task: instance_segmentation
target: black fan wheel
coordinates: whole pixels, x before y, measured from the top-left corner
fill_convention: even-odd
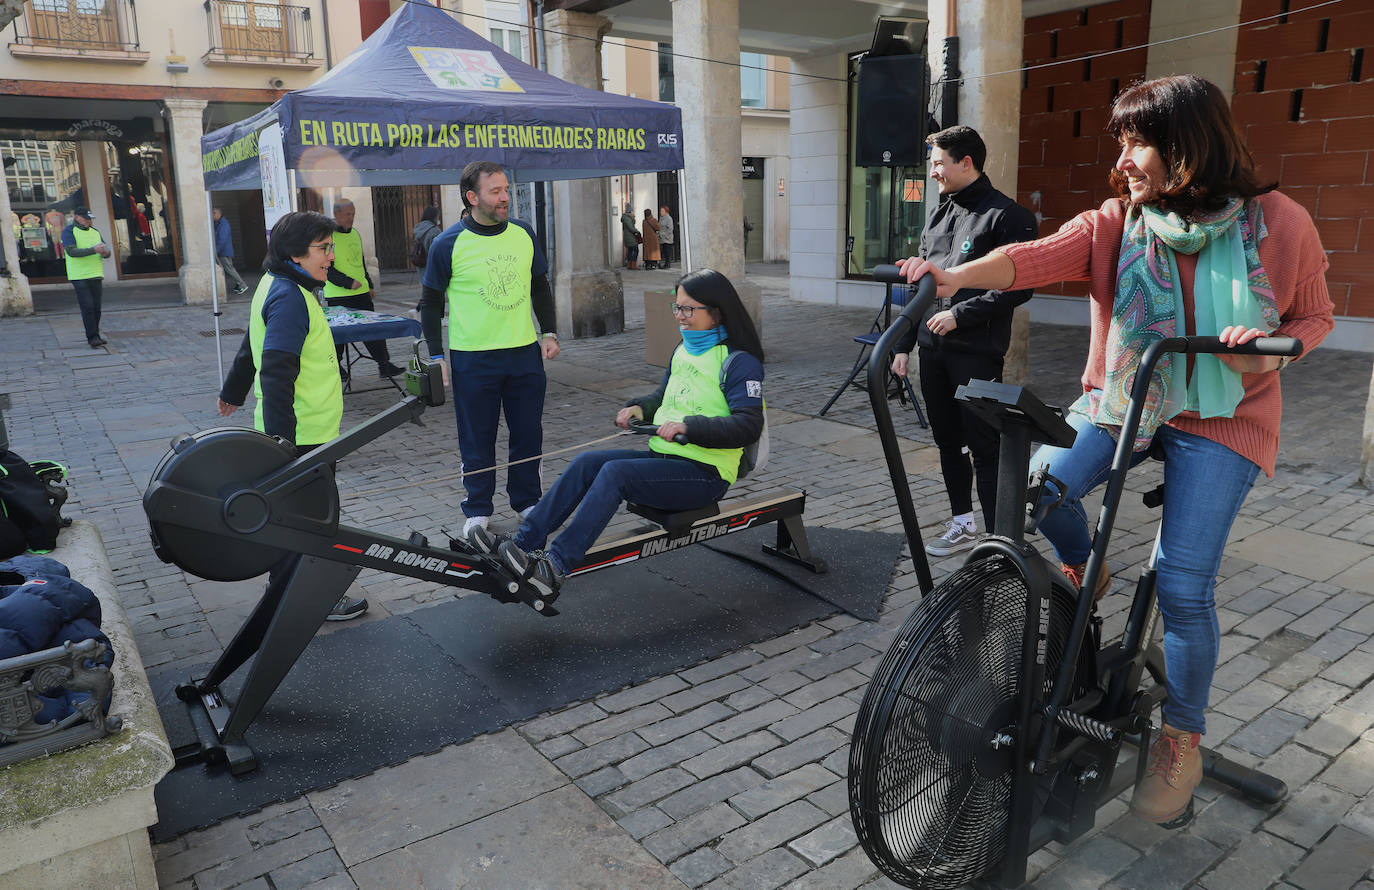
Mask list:
[[[926,596],[905,622],[873,676],[856,719],[850,755],[849,784],[851,812],[856,832],[870,858],[895,882],[921,890],[952,890],[991,874],[1003,857],[1008,834],[1013,770],[1012,747],[991,744],[998,735],[1011,730],[1016,719],[1028,590],[1020,574],[1008,560],[995,557],[962,567]],[[1055,579],[1053,583],[1043,691],[1047,692],[1064,650],[1075,606],[1074,594]]]
[[[226,509],[225,500],[296,458],[296,449],[287,442],[254,430],[239,428],[216,428],[177,439],[155,468],[149,483],[161,482],[220,499],[223,515],[232,516],[233,508]],[[180,524],[176,515],[155,515],[145,499],[154,546],[159,556],[195,576],[216,581],[237,581],[263,574],[287,554],[284,550],[249,540],[217,534]],[[338,516],[338,496],[332,473],[326,474],[284,496],[274,504],[275,509],[323,520]],[[258,498],[246,498],[239,502],[257,506]]]

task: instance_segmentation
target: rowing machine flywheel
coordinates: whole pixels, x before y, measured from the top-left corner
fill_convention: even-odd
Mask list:
[[[1008,560],[992,557],[962,567],[926,596],[903,625],[872,677],[856,719],[850,754],[849,785],[851,816],[865,851],[887,876],[902,885],[923,890],[952,890],[990,874],[1003,857],[1008,833],[1013,773],[1012,746],[1006,741],[1015,728],[1028,594],[1024,579]],[[1046,690],[1062,656],[1073,615],[1074,599],[1056,583],[1052,591],[1045,677]]]
[[[144,499],[155,551],[161,559],[199,577],[219,581],[245,580],[264,573],[285,555],[287,551],[235,533],[255,531],[271,518],[294,515],[321,522],[336,521],[339,514],[337,486],[327,464],[306,484],[287,491],[258,495],[253,484],[294,460],[298,453],[289,443],[254,430],[241,428],[216,428],[178,438],[156,467]],[[202,507],[162,506],[152,496],[157,484],[201,497]],[[213,509],[224,519],[222,534],[203,530],[204,517],[188,517],[186,510]]]

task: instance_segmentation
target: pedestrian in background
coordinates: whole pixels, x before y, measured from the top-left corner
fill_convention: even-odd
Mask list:
[[[88,345],[92,348],[99,348],[107,344],[100,331],[101,309],[103,289],[103,259],[110,256],[111,252],[98,231],[92,226],[92,214],[88,207],[78,205],[73,212],[73,222],[64,228],[61,235],[67,277],[75,289]]]
[[[324,293],[328,305],[360,310],[375,311],[372,283],[365,267],[361,235],[353,226],[357,209],[350,199],[340,199],[334,205],[334,218],[338,228],[334,235],[334,265],[328,270]],[[374,340],[363,343],[378,367],[380,378],[390,378],[404,373],[404,368],[390,362],[389,350],[385,340]],[[346,345],[340,344],[337,351],[341,362],[345,353]]]
[[[660,207],[659,226],[659,237],[662,257],[661,268],[668,269],[675,258],[675,222],[669,211],[669,207],[665,205]]]
[[[233,293],[241,294],[247,291],[247,286],[235,268],[233,261],[234,255],[230,225],[228,221],[223,217],[221,208],[215,207],[212,212],[214,224],[215,247],[217,262],[224,271],[227,280],[233,280]]]
[[[651,209],[645,209],[642,225],[642,245],[645,270],[658,268],[660,259],[659,234],[659,222],[653,217]]]
[[[632,209],[632,205],[626,203],[624,211],[620,218],[622,228],[625,256],[625,268],[633,270],[638,270],[639,245],[641,238]]]

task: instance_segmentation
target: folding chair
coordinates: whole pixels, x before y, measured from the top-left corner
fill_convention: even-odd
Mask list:
[[[868,332],[853,337],[854,342],[860,344],[860,350],[849,375],[816,416],[824,416],[850,384],[863,388],[863,384],[855,381],[864,372],[872,355],[870,351],[891,323],[893,306],[899,309],[905,306],[910,295],[910,288],[887,283],[884,303],[875,317]],[[920,426],[925,429],[928,425],[911,383],[911,378],[909,373],[906,378],[900,378],[897,394],[901,403],[905,404],[909,398]],[[895,376],[889,369],[885,375],[885,380]]]

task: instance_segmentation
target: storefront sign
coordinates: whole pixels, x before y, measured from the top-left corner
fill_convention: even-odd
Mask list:
[[[743,157],[741,166],[743,179],[764,179],[764,158],[758,157]]]

